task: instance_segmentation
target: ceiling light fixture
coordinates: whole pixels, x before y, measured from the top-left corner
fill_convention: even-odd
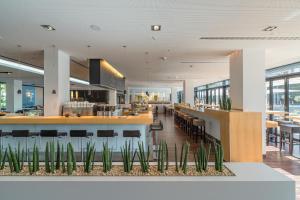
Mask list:
[[[48,31],[52,31],[56,30],[53,26],[49,25],[40,25],[42,28]]]
[[[104,59],[100,59],[101,65],[104,68],[109,71],[116,76],[120,78],[124,78],[124,75],[121,73],[109,63],[105,60]]]
[[[269,26],[263,29],[262,30],[262,31],[269,32],[273,31],[279,27],[276,26]]]
[[[86,81],[72,77],[70,77],[70,81],[76,83],[82,84],[85,85],[89,85],[89,83],[90,82]]]
[[[0,65],[14,69],[16,69],[20,70],[37,74],[42,75],[44,75],[44,70],[40,69],[38,69],[34,67],[20,63],[18,63],[6,60],[0,58]],[[85,85],[89,85],[89,82],[79,79],[71,77],[70,76],[70,81],[76,83],[82,84]]]
[[[100,31],[101,30],[99,26],[97,25],[90,25],[90,29],[92,29],[94,31]]]
[[[5,74],[9,75],[13,73],[11,72],[0,72],[0,74]]]
[[[154,31],[161,31],[161,25],[151,25],[151,30]]]

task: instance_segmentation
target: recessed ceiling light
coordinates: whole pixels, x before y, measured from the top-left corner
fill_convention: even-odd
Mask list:
[[[122,45],[123,48],[127,48],[127,45]]]
[[[168,59],[166,58],[168,57],[164,56],[160,58],[162,59],[160,60],[166,61]]]
[[[90,28],[94,31],[100,31],[100,27],[97,25],[90,25]]]
[[[42,28],[48,31],[54,31],[55,29],[53,26],[49,25],[40,25]]]
[[[153,36],[152,35],[152,40],[156,40],[157,39]]]
[[[278,28],[277,26],[269,26],[265,28],[261,31],[263,31],[270,32]]]
[[[154,31],[160,31],[161,29],[161,25],[151,25],[151,30]]]

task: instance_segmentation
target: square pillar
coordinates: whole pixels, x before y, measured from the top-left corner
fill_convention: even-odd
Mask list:
[[[109,90],[109,105],[114,106],[118,105],[117,104],[117,91],[115,90]]]
[[[194,106],[194,81],[192,80],[184,80],[183,83],[183,102],[186,103],[190,104],[190,106]]]
[[[70,100],[70,80],[69,82],[70,74],[70,56],[64,52],[52,46],[44,50],[44,116],[54,116],[61,115],[61,109],[62,105]]]
[[[232,109],[240,109],[246,112],[262,112],[262,150],[265,155],[266,137],[265,112],[266,108],[265,101],[265,49],[258,49],[245,49],[237,51],[231,54],[230,59],[230,96],[232,100]]]

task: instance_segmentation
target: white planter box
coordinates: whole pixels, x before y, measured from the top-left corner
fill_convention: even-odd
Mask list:
[[[77,177],[13,177],[9,176],[5,177],[0,177],[0,200],[7,200],[90,200],[94,199],[105,200],[151,200],[155,199],[160,200],[194,200],[192,199],[202,200],[295,200],[295,182],[287,177],[260,163],[227,163],[226,166],[234,172],[237,176],[225,177]]]

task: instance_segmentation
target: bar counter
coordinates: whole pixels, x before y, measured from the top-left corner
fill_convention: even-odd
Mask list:
[[[132,141],[135,149],[138,145],[138,141],[143,142],[145,149],[148,145],[152,145],[151,135],[149,132],[149,126],[153,121],[152,111],[146,113],[141,113],[136,116],[86,116],[76,117],[54,116],[45,117],[41,116],[40,117],[20,116],[4,116],[0,117],[0,130],[10,133],[13,130],[28,130],[33,133],[40,133],[41,130],[56,130],[59,132],[67,133],[67,136],[62,138],[41,137],[27,138],[17,138],[9,135],[1,139],[5,149],[8,144],[15,146],[19,143],[24,144],[24,141],[28,141],[28,146],[32,147],[34,143],[38,144],[42,152],[45,148],[46,142],[58,139],[64,144],[68,142],[73,142],[75,151],[80,151],[82,140],[84,140],[83,145],[85,149],[85,142],[89,141],[96,144],[96,149],[101,151],[103,142],[107,142],[114,152],[119,152],[121,147],[125,144],[125,141]],[[70,130],[85,130],[88,132],[93,134],[93,136],[88,138],[78,138],[70,137]],[[129,138],[123,137],[123,130],[135,130],[140,132],[141,136],[138,138]],[[97,137],[97,130],[113,130],[116,135],[115,137]]]
[[[246,112],[235,110],[229,111],[213,109],[205,109],[203,113],[203,111],[199,111],[189,107],[179,105],[174,108],[198,118],[205,120],[206,128],[206,132],[215,138],[221,141],[224,149],[224,160],[232,162],[262,162],[262,120],[261,113],[257,112]]]
[[[147,112],[149,113],[143,113],[136,116],[86,116],[76,117],[54,116],[46,116],[48,117],[40,116],[31,117],[29,116],[7,116],[0,117],[0,123],[1,125],[10,124],[45,124],[100,124],[143,124],[148,125],[152,123],[153,119],[152,112]]]

